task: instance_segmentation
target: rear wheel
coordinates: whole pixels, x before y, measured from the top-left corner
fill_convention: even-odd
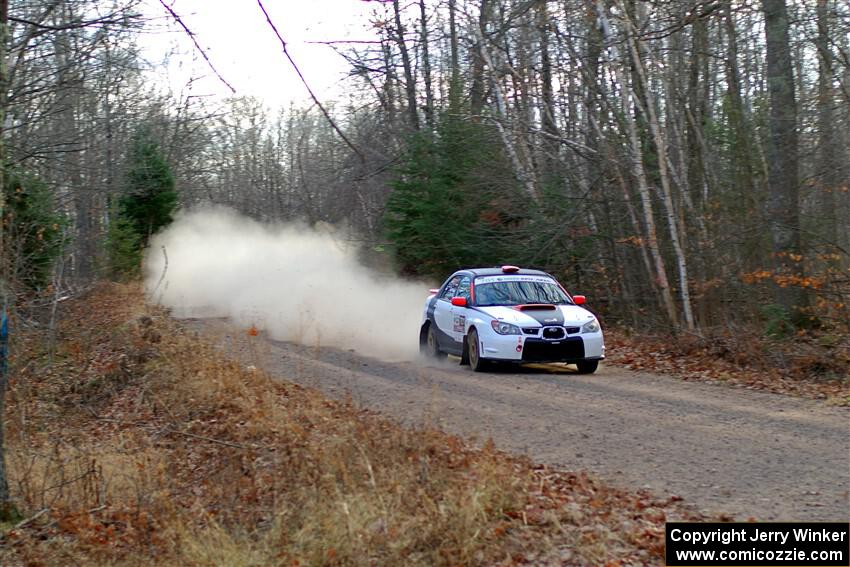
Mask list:
[[[583,360],[585,361],[580,361],[576,364],[579,374],[592,374],[597,370],[599,362],[598,360]]]
[[[480,345],[476,329],[472,329],[467,336],[467,352],[469,364],[474,371],[479,372],[485,370],[487,367],[487,361],[481,358]]]
[[[440,350],[433,324],[429,324],[426,335],[426,339],[423,350],[426,355],[431,358],[443,358],[447,355]]]

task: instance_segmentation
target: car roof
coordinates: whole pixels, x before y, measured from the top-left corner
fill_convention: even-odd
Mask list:
[[[502,275],[506,276],[523,275],[531,275],[552,276],[549,274],[539,270],[521,268],[517,271],[509,272],[504,272],[501,267],[487,267],[483,268],[470,268],[457,271],[452,275],[463,274],[469,274],[475,277],[482,276]]]

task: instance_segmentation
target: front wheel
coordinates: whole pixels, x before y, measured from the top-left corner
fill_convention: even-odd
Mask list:
[[[599,362],[598,360],[583,360],[585,361],[580,361],[576,364],[579,374],[592,374],[597,370]]]
[[[469,364],[474,371],[479,372],[484,371],[487,367],[487,362],[481,357],[480,348],[480,344],[476,330],[472,329],[467,336],[467,355]]]

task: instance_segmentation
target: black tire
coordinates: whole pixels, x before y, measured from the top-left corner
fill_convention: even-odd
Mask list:
[[[433,324],[429,324],[426,333],[426,338],[421,350],[427,357],[437,359],[445,358],[447,354],[440,350],[436,334],[433,327]]]
[[[593,374],[597,370],[599,362],[598,360],[585,360],[577,363],[576,364],[579,374]]]
[[[480,344],[476,330],[472,329],[467,336],[466,342],[467,344],[467,355],[469,364],[474,372],[479,372],[486,370],[488,366],[487,361],[482,358],[480,352]]]

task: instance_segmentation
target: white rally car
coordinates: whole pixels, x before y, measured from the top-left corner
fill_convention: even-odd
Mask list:
[[[504,266],[500,268],[463,269],[451,275],[440,288],[433,290],[426,300],[420,334],[420,348],[427,356],[440,357],[450,354],[461,356],[461,364],[468,364],[477,372],[483,370],[489,362],[555,362],[576,363],[579,373],[588,374],[595,372],[605,353],[604,339],[599,322],[593,314],[579,306],[585,303],[585,297],[580,295],[571,296],[552,276],[542,271]]]

